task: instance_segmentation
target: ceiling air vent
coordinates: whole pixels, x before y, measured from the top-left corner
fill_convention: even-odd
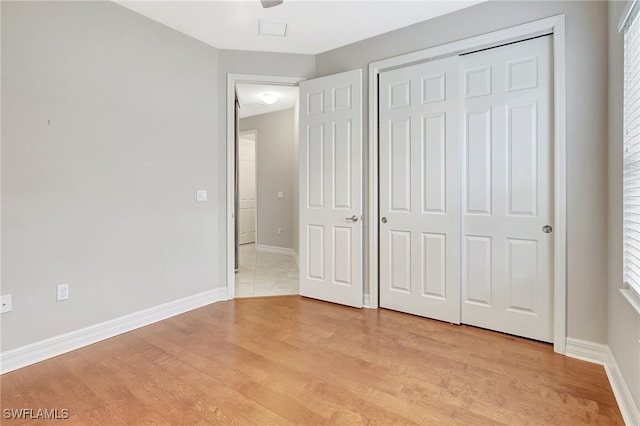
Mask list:
[[[287,30],[287,24],[281,23],[272,22],[260,20],[259,23],[259,34],[262,35],[275,36],[279,36],[283,37],[286,36]]]

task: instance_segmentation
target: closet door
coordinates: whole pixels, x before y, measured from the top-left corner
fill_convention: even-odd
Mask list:
[[[548,36],[461,56],[462,154],[462,322],[468,324],[544,341],[553,341],[552,313],[553,201],[551,120],[552,66],[550,58],[552,38]]]
[[[460,205],[458,115],[458,56],[381,73],[379,82],[380,134],[380,186],[380,306],[413,314],[455,323],[460,322]]]

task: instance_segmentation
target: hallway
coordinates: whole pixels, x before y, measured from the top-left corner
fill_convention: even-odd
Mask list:
[[[298,267],[294,258],[286,254],[280,254],[256,251],[256,244],[245,244],[240,246],[240,266],[235,278],[235,292],[237,298],[284,295],[299,294]]]

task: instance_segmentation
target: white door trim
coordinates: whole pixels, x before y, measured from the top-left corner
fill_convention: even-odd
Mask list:
[[[368,227],[368,255],[365,281],[368,285],[369,300],[366,306],[372,308],[378,308],[379,262],[378,207],[379,191],[378,160],[378,75],[386,70],[428,60],[506,43],[548,33],[553,33],[553,70],[554,90],[553,97],[554,119],[553,129],[554,141],[553,155],[554,187],[554,309],[554,351],[563,355],[566,351],[566,231],[566,137],[565,96],[565,18],[563,13],[555,16],[519,25],[470,38],[374,62],[369,65],[369,173],[368,180],[369,184]]]
[[[297,77],[283,77],[228,73],[227,75],[226,108],[227,119],[226,126],[226,132],[227,142],[226,146],[227,154],[227,197],[226,208],[227,226],[226,239],[227,243],[226,248],[226,254],[227,296],[229,300],[235,298],[235,270],[234,263],[235,243],[234,220],[235,193],[234,189],[235,161],[234,155],[235,151],[235,133],[234,129],[235,125],[234,119],[235,99],[235,83],[267,84],[273,84],[287,86],[294,86],[306,79]]]

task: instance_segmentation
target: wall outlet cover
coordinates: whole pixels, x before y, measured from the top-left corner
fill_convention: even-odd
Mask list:
[[[4,295],[0,296],[0,313],[4,313],[13,311],[12,310],[12,296],[10,295]]]
[[[58,301],[67,300],[69,297],[69,285],[70,284],[67,283],[63,284],[57,285],[56,290],[57,291],[56,296],[57,294],[56,300]]]

